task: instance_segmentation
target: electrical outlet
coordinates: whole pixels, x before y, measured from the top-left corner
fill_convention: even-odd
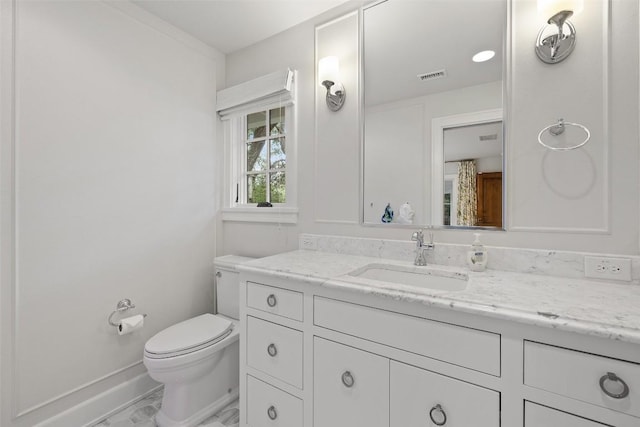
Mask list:
[[[599,257],[586,256],[584,261],[585,273],[585,277],[588,277],[600,279],[610,279],[624,281],[631,281],[631,260],[627,258]]]
[[[317,238],[312,236],[306,235],[302,235],[299,240],[299,248],[303,250],[317,250]]]

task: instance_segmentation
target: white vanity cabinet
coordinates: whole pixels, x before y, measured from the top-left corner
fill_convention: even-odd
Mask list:
[[[500,376],[500,335],[480,330],[398,313],[316,296],[314,300],[314,325],[341,332],[443,361],[496,376]]]
[[[399,299],[394,295],[359,292],[353,289],[329,288],[306,277],[297,280],[286,274],[282,275],[241,272],[240,306],[241,332],[241,427],[562,427],[640,427],[640,345],[503,319]]]
[[[314,427],[349,427],[354,426],[383,427],[398,427],[430,425],[456,427],[500,427],[500,393],[418,368],[377,355],[317,337],[314,337]]]
[[[638,423],[640,427],[640,365],[624,361],[598,355],[530,341],[524,341],[524,383],[529,386],[548,391],[557,394],[638,417]]]
[[[302,293],[271,286],[267,286],[251,282],[247,284],[246,302],[247,306],[262,311],[298,321],[303,321],[303,295]]]
[[[495,391],[491,390],[398,362],[390,361],[390,426],[395,427],[440,425],[450,427],[500,427],[500,393]]]
[[[302,400],[291,395],[251,376],[247,376],[247,417],[248,425],[256,426],[289,427],[299,427],[303,425],[303,404]]]
[[[303,380],[303,370],[302,357],[303,349],[302,332],[270,322],[249,316],[247,320],[247,364],[252,367],[297,388],[302,390]]]
[[[324,339],[314,337],[314,389],[313,402],[315,427],[349,427],[356,426],[379,427],[389,427],[389,360],[383,357]]]
[[[302,391],[304,387],[303,297],[302,293],[280,287],[252,282],[242,282],[240,289],[240,320],[241,324],[240,351],[240,392],[242,396],[241,425],[257,427],[300,427],[304,425],[304,403]]]
[[[608,425],[589,420],[585,418],[529,402],[525,402],[525,427],[607,427]]]

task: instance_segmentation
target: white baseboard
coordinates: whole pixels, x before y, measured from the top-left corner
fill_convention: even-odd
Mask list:
[[[151,379],[147,373],[144,373],[104,392],[73,407],[49,419],[38,424],[33,427],[58,427],[81,426],[87,427],[94,425],[115,413],[143,398],[161,387],[162,385]]]

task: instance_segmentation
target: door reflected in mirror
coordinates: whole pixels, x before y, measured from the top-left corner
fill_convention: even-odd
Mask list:
[[[387,0],[363,9],[363,79],[364,83],[363,176],[363,222],[367,224],[469,227],[503,227],[503,75],[503,51],[506,22],[506,0],[439,0],[419,1]],[[493,50],[496,55],[484,62],[474,62],[473,55],[486,50]],[[397,214],[409,204],[414,212],[412,220],[408,222]],[[387,205],[396,214],[390,222],[385,214]],[[477,144],[470,142],[472,132]],[[469,139],[464,144],[465,133]]]

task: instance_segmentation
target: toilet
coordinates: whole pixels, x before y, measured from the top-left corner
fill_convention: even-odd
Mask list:
[[[234,256],[224,256],[215,259],[216,273],[216,290],[217,314],[206,313],[173,325],[156,334],[145,343],[143,362],[151,378],[165,385],[161,407],[156,416],[156,424],[160,427],[194,427],[239,397],[239,297],[239,276],[236,266],[253,258]]]

